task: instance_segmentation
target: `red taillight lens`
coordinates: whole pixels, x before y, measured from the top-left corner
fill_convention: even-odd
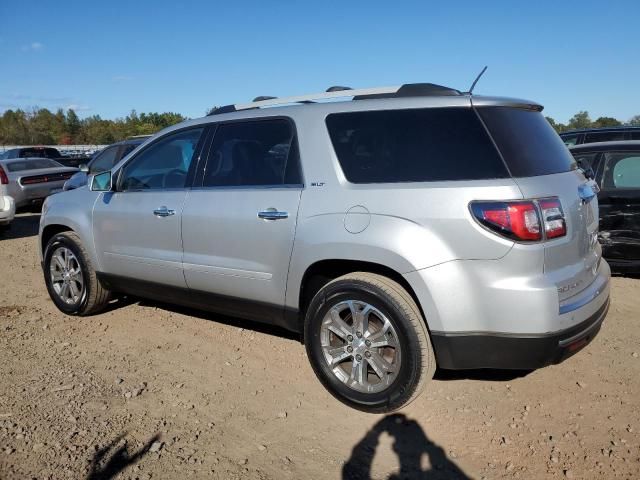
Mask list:
[[[553,197],[548,199],[540,200],[539,203],[545,229],[545,234],[547,239],[557,238],[566,235],[566,226],[565,219],[561,204],[558,198]]]
[[[471,205],[471,210],[475,218],[484,226],[508,238],[519,241],[537,241],[542,239],[540,221],[535,203],[530,201],[516,202],[473,202]]]
[[[9,183],[7,175],[1,165],[0,168],[0,184],[5,185],[6,185]]]
[[[549,239],[557,238],[566,235],[566,227],[564,215],[559,199],[554,197],[535,201],[479,202],[471,202],[470,207],[475,219],[484,226],[501,235],[516,241],[539,241],[544,238]],[[542,230],[544,224],[544,237]]]

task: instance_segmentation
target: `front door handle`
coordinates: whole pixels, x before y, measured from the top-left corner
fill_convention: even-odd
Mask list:
[[[175,210],[171,209],[169,209],[165,206],[161,206],[153,211],[153,214],[158,217],[166,217],[170,216],[175,215]]]
[[[258,218],[269,220],[274,220],[285,219],[289,216],[288,212],[280,211],[275,209],[271,208],[266,210],[258,212]]]

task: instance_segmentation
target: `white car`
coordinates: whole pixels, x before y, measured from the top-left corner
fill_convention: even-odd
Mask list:
[[[0,231],[6,229],[14,218],[15,214],[15,203],[13,198],[8,195],[8,186],[9,182],[8,177],[1,165],[0,167]]]

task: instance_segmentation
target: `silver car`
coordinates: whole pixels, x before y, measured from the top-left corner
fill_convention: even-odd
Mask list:
[[[15,208],[22,208],[32,206],[39,206],[47,196],[61,191],[65,182],[80,170],[72,167],[66,167],[53,160],[45,158],[17,158],[0,160],[0,165],[8,178],[7,192],[15,200]]]
[[[478,96],[427,83],[361,90],[331,88],[324,94],[278,99],[270,98],[215,109],[210,115],[165,129],[109,170],[90,177],[89,186],[50,197],[44,205],[40,228],[40,246],[45,281],[51,298],[61,311],[74,315],[89,315],[102,309],[114,293],[125,293],[267,322],[300,333],[316,376],[338,400],[366,412],[392,412],[418,397],[437,367],[445,369],[495,368],[532,369],[559,362],[583,348],[597,333],[608,311],[610,271],[597,240],[598,220],[597,188],[578,168],[565,146],[540,113],[543,107],[531,101]]]

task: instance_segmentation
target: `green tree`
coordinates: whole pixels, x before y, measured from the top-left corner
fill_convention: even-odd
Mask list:
[[[64,132],[70,139],[72,143],[76,142],[80,132],[81,126],[80,120],[77,115],[73,109],[67,110],[64,127]]]
[[[587,111],[580,111],[573,116],[569,121],[567,125],[568,129],[576,129],[587,128],[591,127],[592,122]]]
[[[612,127],[621,126],[622,124],[620,121],[612,117],[599,117],[592,123],[592,127],[597,128]]]
[[[628,123],[633,126],[640,126],[640,115],[636,115],[630,119]]]

